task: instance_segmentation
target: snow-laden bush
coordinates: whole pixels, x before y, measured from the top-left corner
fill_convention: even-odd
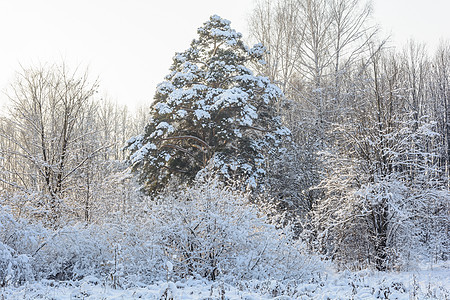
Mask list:
[[[32,260],[29,255],[20,253],[7,244],[7,242],[14,243],[16,239],[15,235],[18,228],[19,224],[14,218],[9,210],[0,205],[0,286],[17,285],[29,280],[33,280],[33,274],[31,262]],[[27,243],[26,239],[22,242]]]
[[[8,246],[0,242],[0,286],[17,285],[22,283],[33,279],[33,274],[30,261],[30,257],[24,254],[17,254],[15,250]]]
[[[17,284],[34,279],[58,279],[63,280],[81,278],[89,274],[100,275],[107,269],[106,262],[113,257],[111,243],[108,238],[108,230],[106,226],[102,227],[93,225],[89,226],[67,226],[57,230],[46,228],[39,224],[35,224],[23,219],[16,219],[6,207],[0,206],[0,284]]]
[[[42,242],[33,254],[35,261],[34,266],[37,273],[38,277],[62,280],[79,279],[89,275],[95,275],[99,276],[106,271],[106,262],[112,258],[113,252],[111,244],[108,240],[107,232],[107,228],[92,225],[87,227],[77,226],[68,226],[50,233]]]
[[[130,284],[149,283],[157,280],[194,278],[226,281],[284,279],[304,279],[318,270],[317,263],[301,253],[304,248],[301,242],[292,240],[289,236],[289,231],[282,231],[267,223],[263,213],[255,205],[250,203],[247,195],[206,176],[192,185],[169,189],[155,199],[144,198],[132,212],[117,212],[99,224],[88,224],[68,225],[58,229],[45,227],[13,216],[0,206],[0,221],[1,269],[7,271],[0,274],[0,278],[3,282],[19,284],[32,279],[76,280],[95,275],[96,280],[118,287],[125,287]]]
[[[176,279],[190,277],[227,280],[276,278],[281,279],[296,277],[302,277],[312,272],[312,264],[302,253],[303,248],[301,243],[292,241],[287,234],[266,223],[266,220],[256,206],[250,203],[247,195],[224,186],[217,179],[197,180],[194,185],[162,194],[148,208],[145,227],[148,235],[147,247],[152,249],[151,253],[159,253],[159,258],[155,257],[156,267],[160,270],[165,270],[168,277]]]

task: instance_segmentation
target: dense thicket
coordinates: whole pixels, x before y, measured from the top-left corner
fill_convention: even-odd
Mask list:
[[[65,65],[47,65],[22,69],[7,92],[9,98],[8,111],[0,118],[0,285],[18,284],[35,279],[79,279],[91,274],[109,280],[116,287],[131,282],[193,278],[230,281],[245,279],[290,279],[304,277],[316,270],[304,254],[319,253],[346,267],[372,267],[380,270],[407,267],[416,261],[435,262],[448,259],[450,248],[449,242],[450,74],[450,45],[444,42],[429,56],[423,46],[412,41],[400,51],[387,47],[387,42],[379,39],[377,27],[370,25],[371,7],[358,0],[280,0],[258,2],[250,21],[252,37],[258,44],[251,49],[243,44],[241,35],[232,29],[229,21],[213,15],[198,31],[198,36],[187,50],[175,55],[169,74],[158,87],[150,110],[141,110],[136,115],[98,95],[98,81],[88,79],[88,72],[72,71]],[[251,197],[243,192],[247,186],[252,186]]]
[[[87,72],[73,71],[64,65],[47,65],[25,68],[18,73],[16,78],[7,91],[9,99],[7,114],[0,119],[0,193],[6,203],[20,216],[36,219],[55,226],[59,226],[70,220],[95,221],[99,216],[100,212],[113,204],[107,199],[114,196],[116,186],[120,185],[114,174],[125,169],[122,146],[128,138],[139,130],[139,120],[132,117],[125,107],[121,107],[97,95],[98,82],[89,80]]]
[[[312,248],[340,262],[358,265],[373,265],[382,271],[404,261],[400,258],[424,255],[447,259],[449,248],[448,240],[449,202],[450,197],[448,189],[449,166],[448,119],[450,112],[448,105],[450,90],[448,84],[450,51],[447,43],[442,43],[434,56],[428,56],[423,45],[411,42],[400,52],[388,48],[385,41],[379,41],[376,28],[370,25],[370,7],[359,0],[347,1],[310,0],[306,1],[279,0],[259,2],[251,18],[251,30],[254,38],[265,45],[269,51],[265,58],[268,62],[263,72],[282,87],[289,101],[282,108],[283,120],[292,133],[295,144],[290,156],[277,163],[285,166],[285,178],[290,179],[302,192],[290,191],[283,194],[283,201],[302,205],[301,210],[297,206],[289,207],[291,218],[303,225],[303,233]]]
[[[290,237],[289,230],[281,231],[268,224],[261,210],[250,203],[248,195],[225,186],[215,178],[202,178],[188,186],[180,187],[178,192],[170,191],[155,198],[144,198],[133,204],[133,211],[113,209],[114,214],[105,214],[97,224],[82,224],[66,225],[56,229],[48,228],[25,219],[14,217],[6,207],[0,205],[0,286],[17,285],[36,280],[79,280],[83,278],[95,284],[101,283],[117,288],[133,287],[158,281],[200,280],[207,279],[236,284],[241,281],[262,280],[308,280],[323,267],[318,258],[303,254],[304,246],[300,241],[293,242]]]

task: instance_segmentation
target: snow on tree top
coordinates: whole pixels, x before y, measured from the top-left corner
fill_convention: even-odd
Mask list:
[[[230,27],[231,22],[229,20],[223,19],[217,15],[213,15],[215,16],[210,17],[210,21],[207,21],[203,27],[198,28],[198,33],[201,35],[207,35],[214,38],[218,37],[226,40],[228,44],[232,46],[236,44],[236,42],[233,42],[242,38],[242,34],[236,31]]]
[[[274,104],[283,95],[280,89],[271,83],[267,77],[254,75],[249,66],[261,59],[265,49],[260,43],[249,49],[241,40],[242,35],[230,27],[231,22],[214,15],[198,29],[199,38],[194,40],[186,51],[175,54],[169,74],[164,82],[158,85],[152,109],[152,119],[146,127],[145,132],[139,142],[129,146],[132,153],[130,160],[135,169],[145,168],[145,172],[141,172],[143,182],[149,186],[149,190],[157,189],[173,175],[191,179],[212,160],[216,169],[221,170],[225,177],[237,175],[248,178],[248,184],[255,187],[265,173],[264,165],[266,153],[277,152],[265,148],[276,148],[281,145],[280,139],[289,134],[288,130],[283,127],[275,113]],[[266,134],[273,134],[273,139],[267,139]]]
[[[216,14],[215,14],[210,17],[211,20],[217,21],[225,25],[230,25],[231,23],[231,21],[222,18]]]

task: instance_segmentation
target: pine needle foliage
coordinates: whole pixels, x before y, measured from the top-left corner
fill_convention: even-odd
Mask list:
[[[175,177],[184,182],[192,180],[198,172],[208,165],[213,165],[225,178],[238,177],[244,180],[245,185],[258,186],[266,172],[264,167],[269,156],[282,151],[282,140],[289,136],[290,132],[281,125],[280,119],[276,114],[276,104],[283,96],[282,92],[266,77],[255,75],[249,67],[253,64],[262,64],[265,49],[260,43],[249,49],[243,42],[241,34],[232,29],[229,21],[214,15],[198,29],[198,38],[193,40],[189,49],[174,56],[170,72],[158,86],[151,108],[150,119],[143,133],[129,140],[127,148],[130,152],[129,162],[133,170],[137,171],[146,191],[150,193],[161,190],[167,183],[170,178]]]

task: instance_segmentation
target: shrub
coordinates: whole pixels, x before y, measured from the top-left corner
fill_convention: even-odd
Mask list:
[[[167,192],[158,197],[147,213],[148,217],[148,222],[145,227],[151,230],[152,240],[152,247],[156,247],[162,251],[159,268],[166,269],[165,263],[169,262],[174,268],[168,268],[168,275],[178,278],[193,276],[214,280],[220,278],[224,280],[254,279],[275,278],[284,279],[292,277],[302,276],[311,271],[310,261],[302,254],[303,246],[300,242],[296,242],[291,240],[287,231],[278,230],[272,225],[267,224],[265,218],[255,205],[250,203],[248,195],[223,185],[216,179],[202,179],[195,182],[193,186],[182,189]]]

